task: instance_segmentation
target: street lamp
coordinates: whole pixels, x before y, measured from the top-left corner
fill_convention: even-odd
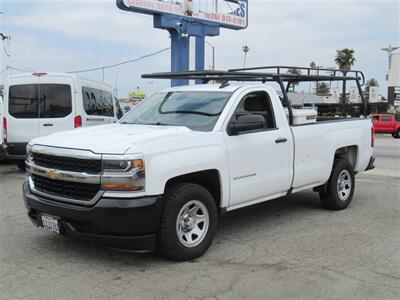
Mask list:
[[[242,49],[244,53],[244,61],[243,70],[246,66],[247,54],[250,50],[250,48],[246,45],[242,47]]]
[[[380,50],[387,52],[388,54],[389,70],[390,72],[391,68],[391,63],[393,52],[397,50],[398,49],[400,49],[400,47],[392,47],[390,44],[389,47],[385,48],[383,48]]]
[[[207,41],[204,42],[209,45],[212,49],[212,70],[215,70],[215,46],[214,46],[210,43]]]
[[[392,47],[390,44],[389,47],[385,48],[383,48],[380,50],[387,52],[388,56],[388,73],[386,75],[386,80],[388,80],[389,75],[391,68],[391,64],[393,52],[400,48],[400,47]]]

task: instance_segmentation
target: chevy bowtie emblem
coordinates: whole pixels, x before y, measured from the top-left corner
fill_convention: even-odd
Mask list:
[[[46,175],[51,178],[56,178],[58,173],[57,172],[56,170],[51,170],[47,172]]]

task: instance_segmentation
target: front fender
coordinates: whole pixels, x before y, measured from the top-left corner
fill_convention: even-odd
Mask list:
[[[221,207],[227,206],[229,199],[229,185],[228,162],[225,150],[221,146],[215,145],[214,146],[200,147],[158,154],[152,157],[146,158],[146,194],[157,195],[164,194],[166,185],[169,180],[176,177],[196,172],[213,169],[218,171],[220,176],[221,194]]]

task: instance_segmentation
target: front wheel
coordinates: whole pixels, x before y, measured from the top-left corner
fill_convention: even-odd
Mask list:
[[[341,210],[347,208],[351,201],[352,200],[355,186],[355,180],[353,166],[347,159],[343,159],[335,161],[331,175],[327,184],[326,192],[320,192],[320,198],[324,207],[328,209],[335,210]]]
[[[200,185],[189,183],[181,183],[172,186],[167,189],[164,201],[164,205],[158,237],[157,247],[160,254],[168,258],[178,261],[184,261],[193,259],[199,257],[204,254],[211,244],[214,237],[217,225],[217,210],[215,201],[209,191]]]

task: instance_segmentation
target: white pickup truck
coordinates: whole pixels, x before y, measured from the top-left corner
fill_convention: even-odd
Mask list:
[[[170,88],[156,93],[126,115],[119,123],[58,133],[35,139],[29,143],[26,163],[28,174],[23,190],[28,215],[35,225],[52,231],[103,243],[114,248],[128,248],[142,251],[156,249],[166,257],[176,260],[187,260],[201,256],[211,244],[217,227],[218,216],[226,212],[311,188],[320,193],[323,206],[337,211],[346,208],[352,199],[355,186],[355,174],[373,168],[373,127],[370,119],[360,118],[317,121],[312,111],[304,123],[296,124],[297,110],[292,110],[292,122],[289,126],[287,113],[276,90],[268,84],[224,84],[185,86]],[[299,115],[306,115],[302,109]]]

